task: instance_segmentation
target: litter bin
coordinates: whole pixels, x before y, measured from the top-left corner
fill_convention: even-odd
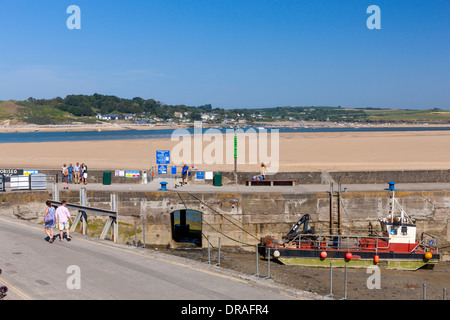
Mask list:
[[[111,172],[103,172],[103,185],[110,185],[111,183]]]
[[[215,173],[213,181],[213,185],[216,186],[222,186],[222,174],[218,173]]]

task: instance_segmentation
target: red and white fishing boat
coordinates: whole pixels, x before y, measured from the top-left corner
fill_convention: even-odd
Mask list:
[[[379,219],[381,229],[377,231],[372,228],[365,230],[339,230],[338,234],[330,234],[329,230],[323,232],[309,226],[310,216],[306,213],[281,240],[276,240],[270,236],[262,237],[259,247],[259,253],[267,258],[276,259],[285,264],[292,264],[314,266],[329,266],[331,260],[334,266],[365,267],[376,264],[397,269],[416,269],[426,267],[432,267],[439,261],[438,244],[437,238],[424,232],[417,239],[415,220],[408,216],[395,197],[395,182],[389,182],[390,201],[389,206],[389,211],[386,217]],[[302,230],[298,231],[302,225]]]

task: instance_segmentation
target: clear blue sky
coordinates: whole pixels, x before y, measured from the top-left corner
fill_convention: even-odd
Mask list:
[[[153,98],[168,104],[200,105],[209,103],[216,107],[231,108],[235,107],[316,106],[424,108],[437,107],[450,109],[450,1],[442,0],[369,0],[308,0],[132,0],[128,1],[100,0],[1,0],[0,5],[0,100],[63,97],[69,94],[108,94],[126,98]],[[81,8],[81,30],[70,30],[66,27],[67,7],[73,4]],[[368,30],[366,8],[373,3],[381,8],[381,30]]]

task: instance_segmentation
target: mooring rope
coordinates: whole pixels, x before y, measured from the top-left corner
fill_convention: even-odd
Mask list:
[[[215,209],[211,207],[206,203],[199,199],[195,196],[192,194],[188,192],[188,194],[189,194],[197,200],[206,206],[210,209],[224,218],[243,231],[252,237],[257,240],[259,240],[258,238],[249,232],[247,231],[242,227],[238,225],[232,221],[225,215],[221,213]],[[239,222],[241,222],[240,221],[234,218],[233,219],[235,220]]]

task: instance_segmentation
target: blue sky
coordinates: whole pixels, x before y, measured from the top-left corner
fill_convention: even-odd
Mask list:
[[[108,94],[126,98],[141,97],[145,99],[152,98],[168,104],[200,105],[209,103],[216,107],[230,108],[245,107],[303,106],[327,106],[402,108],[418,109],[436,107],[450,109],[450,1],[438,0],[419,1],[411,0],[368,1],[362,0],[337,1],[333,0],[134,0],[127,1],[80,0],[2,0],[0,4],[0,100],[63,97],[69,94]],[[381,10],[381,30],[369,30],[366,25],[368,5],[378,5]],[[66,8],[75,4],[81,8],[81,30],[68,30]]]

